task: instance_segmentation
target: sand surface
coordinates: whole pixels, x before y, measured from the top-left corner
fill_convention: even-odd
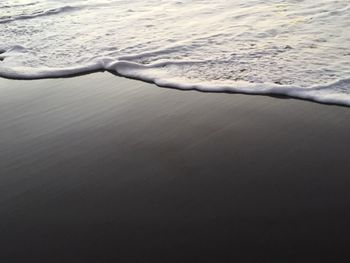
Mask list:
[[[18,262],[259,262],[349,262],[350,220],[350,108],[324,105],[299,100],[232,94],[210,94],[193,91],[181,91],[157,87],[153,85],[117,77],[107,73],[96,73],[74,78],[28,81],[0,80],[0,261],[5,263]]]

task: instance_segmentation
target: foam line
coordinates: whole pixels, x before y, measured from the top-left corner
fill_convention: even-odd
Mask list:
[[[35,79],[63,77],[88,73],[102,70],[106,70],[122,76],[152,83],[161,86],[185,90],[196,90],[206,92],[217,92],[238,93],[262,95],[282,95],[295,98],[310,100],[322,103],[343,105],[350,106],[350,96],[344,95],[343,90],[350,90],[350,79],[343,79],[324,85],[317,85],[304,88],[295,86],[281,85],[270,83],[249,83],[243,81],[225,85],[212,82],[187,82],[186,79],[172,78],[164,71],[164,67],[171,65],[180,65],[192,62],[186,61],[171,62],[170,61],[144,65],[133,62],[116,60],[111,58],[102,58],[86,65],[61,69],[55,68],[44,68],[36,69],[23,67],[11,68],[0,67],[0,77],[16,79]]]
[[[34,18],[52,15],[58,14],[71,11],[78,9],[80,9],[78,7],[66,6],[62,6],[64,7],[56,8],[39,12],[27,15],[20,15],[12,17],[1,19],[0,17],[0,24],[3,24],[19,20],[33,19]]]
[[[316,85],[305,88],[295,86],[281,85],[273,83],[257,83],[239,82],[228,85],[224,85],[206,82],[189,83],[181,79],[168,77],[160,70],[156,70],[170,64],[170,62],[166,62],[149,65],[140,65],[136,63],[123,61],[119,61],[108,65],[106,69],[110,70],[114,69],[119,74],[127,77],[144,81],[151,82],[157,85],[162,86],[185,90],[196,90],[206,92],[216,92],[239,93],[261,95],[280,95],[319,102],[329,104],[336,104],[350,106],[350,96],[344,94],[342,91],[346,90],[350,90],[350,79],[344,79],[323,85]]]

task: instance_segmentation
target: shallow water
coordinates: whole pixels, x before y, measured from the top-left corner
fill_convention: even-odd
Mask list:
[[[197,89],[207,91],[227,91],[260,94],[278,94],[324,102],[350,105],[350,2],[331,0],[238,0],[234,1],[218,0],[177,1],[153,0],[137,0],[133,1],[117,0],[63,0],[5,0],[0,3],[0,75],[4,77],[17,78],[38,78],[63,76],[97,70],[108,70],[126,76],[154,82],[159,85],[188,89]]]

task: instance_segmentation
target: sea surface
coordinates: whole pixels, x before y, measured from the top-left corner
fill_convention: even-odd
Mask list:
[[[67,76],[101,70],[107,70],[116,74],[155,83],[159,85],[183,89],[195,89],[203,91],[285,95],[291,97],[350,106],[350,0],[174,0],[1,0],[0,5],[0,76],[8,78],[30,79]]]

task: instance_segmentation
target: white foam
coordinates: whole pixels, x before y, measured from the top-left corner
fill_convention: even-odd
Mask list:
[[[350,107],[350,97],[348,93],[350,89],[350,78],[337,81],[323,85],[316,85],[305,88],[288,85],[280,85],[273,83],[250,83],[242,81],[238,81],[234,83],[224,84],[217,84],[214,82],[192,82],[185,78],[172,78],[161,69],[165,66],[171,64],[171,62],[165,62],[152,65],[140,65],[135,63],[122,61],[120,62],[110,63],[106,68],[106,70],[112,70],[124,76],[145,81],[154,83],[160,86],[169,87],[186,90],[196,90],[206,92],[219,92],[238,93],[262,95],[282,95],[302,99],[310,100],[322,103],[346,105]]]
[[[343,105],[350,106],[350,96],[346,95],[350,88],[350,79],[345,79],[322,85],[316,85],[305,88],[288,85],[280,85],[273,83],[251,83],[242,81],[238,81],[234,83],[219,84],[214,82],[194,82],[185,78],[170,77],[164,69],[170,65],[179,65],[191,63],[190,61],[178,62],[174,63],[170,62],[163,62],[150,65],[142,65],[137,63],[126,61],[115,61],[110,58],[104,58],[92,63],[84,66],[61,69],[57,68],[47,68],[35,69],[22,67],[10,69],[5,69],[0,67],[0,76],[8,78],[21,79],[30,79],[51,78],[69,76],[102,70],[106,70],[127,77],[153,83],[159,86],[174,88],[185,90],[195,90],[205,92],[218,92],[237,93],[261,95],[282,95],[295,98],[310,100],[322,103]]]
[[[65,12],[73,11],[73,10],[77,9],[77,7],[69,6],[64,6],[62,7],[56,8],[42,11],[30,14],[20,15],[9,17],[4,18],[0,18],[0,24],[3,24],[15,21],[22,20],[31,19],[39,17],[47,16],[51,15],[58,14]]]
[[[66,77],[94,72],[105,69],[103,65],[99,63],[93,63],[89,64],[80,66],[63,68],[59,68],[43,67],[34,69],[30,67],[16,67],[8,68],[0,66],[0,77],[12,79],[16,79],[31,80],[36,79],[51,78]]]
[[[107,70],[124,76],[154,83],[163,86],[212,92],[236,92],[254,94],[276,94],[328,103],[349,105],[350,97],[350,34],[348,29],[350,25],[350,5],[347,1],[327,0],[282,1],[240,0],[232,1],[222,0],[190,1],[141,0],[135,1],[113,0],[49,0],[3,0],[0,6],[6,11],[0,18],[0,76],[9,78],[30,79],[68,76],[101,70]]]

